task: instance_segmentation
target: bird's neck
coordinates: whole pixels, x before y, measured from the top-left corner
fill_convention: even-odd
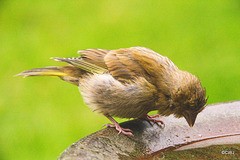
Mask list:
[[[160,89],[158,102],[157,103],[158,108],[165,108],[166,112],[166,115],[168,115],[168,113],[174,112],[176,106],[177,107],[179,106],[175,104],[177,103],[175,102],[179,102],[179,96],[181,101],[184,101],[185,98],[187,98],[186,94],[188,91],[190,85],[191,87],[192,80],[196,78],[195,76],[188,72],[179,70],[175,70],[167,73],[164,78],[165,78],[164,82],[166,82],[161,86],[159,87]],[[181,98],[182,96],[182,100]]]

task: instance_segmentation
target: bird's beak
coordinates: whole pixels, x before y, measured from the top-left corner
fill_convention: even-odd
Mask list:
[[[193,127],[194,124],[197,116],[197,114],[185,114],[184,116],[186,120],[190,127]]]

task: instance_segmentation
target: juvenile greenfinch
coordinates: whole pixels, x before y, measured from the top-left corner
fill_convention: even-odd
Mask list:
[[[104,115],[114,123],[106,125],[109,127],[115,127],[121,133],[132,136],[133,135],[130,129],[123,128],[111,117],[132,118],[144,118],[151,121],[162,122],[159,120],[155,120],[153,116],[149,116],[148,112],[158,109],[159,115],[166,116],[173,114],[176,118],[184,117],[191,128],[194,124],[198,113],[203,110],[207,101],[205,88],[202,87],[201,83],[197,77],[186,71],[179,70],[177,66],[168,58],[161,55],[147,48],[141,47],[133,47],[114,50],[98,49],[89,49],[79,51],[80,57],[64,58],[53,58],[54,60],[69,63],[69,65],[57,67],[52,67],[38,68],[25,71],[17,75],[24,75],[24,77],[33,76],[56,76],[79,87],[81,93],[86,104],[94,110]]]

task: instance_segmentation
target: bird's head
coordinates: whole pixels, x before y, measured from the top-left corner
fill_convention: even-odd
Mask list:
[[[178,88],[175,93],[172,94],[172,104],[169,108],[175,113],[173,113],[177,118],[184,117],[191,128],[194,124],[197,116],[205,107],[205,105],[207,101],[206,94],[206,90],[201,85],[201,83],[197,77],[189,73],[182,81],[182,83]]]

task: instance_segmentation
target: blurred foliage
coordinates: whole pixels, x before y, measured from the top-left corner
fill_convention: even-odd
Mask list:
[[[239,0],[185,1],[157,1],[117,0],[83,1],[71,0],[54,1],[26,0],[21,1],[15,0],[1,0],[0,5],[0,47],[1,61],[0,66],[1,70],[0,97],[0,159],[54,159],[73,142],[91,133],[100,129],[103,124],[109,122],[105,117],[92,112],[89,108],[85,106],[77,88],[56,78],[46,77],[40,77],[23,79],[14,75],[24,70],[39,67],[59,65],[64,64],[48,59],[52,57],[66,57],[77,56],[76,52],[83,49],[92,48],[114,49],[135,46],[144,46],[150,48],[159,53],[170,58],[180,69],[186,70],[198,76],[207,90],[209,97],[208,103],[239,100],[240,80],[240,4]]]

